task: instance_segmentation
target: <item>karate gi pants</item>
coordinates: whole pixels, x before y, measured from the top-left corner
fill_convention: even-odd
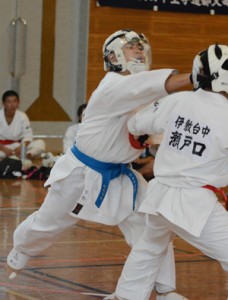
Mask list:
[[[228,213],[221,204],[217,203],[216,204],[205,225],[199,237],[193,236],[181,228],[176,226],[161,215],[148,215],[147,220],[147,225],[140,241],[133,247],[124,267],[116,289],[116,295],[129,300],[149,300],[151,292],[155,285],[157,275],[159,271],[170,242],[176,234],[211,258],[218,260],[225,271],[228,272],[228,217]]]
[[[79,218],[71,216],[69,213],[74,209],[77,200],[82,193],[84,188],[84,168],[75,168],[69,175],[62,179],[54,182],[51,186],[45,199],[39,210],[27,217],[16,229],[14,233],[14,248],[19,251],[30,256],[38,255],[41,252],[53,244],[53,243],[63,231],[77,223]],[[145,214],[134,212],[117,225],[118,225],[125,238],[127,243],[132,246],[139,240],[146,225]],[[172,243],[171,245],[170,243],[169,250],[156,280],[156,289],[162,292],[170,291],[174,290],[176,286],[175,270],[175,266]]]

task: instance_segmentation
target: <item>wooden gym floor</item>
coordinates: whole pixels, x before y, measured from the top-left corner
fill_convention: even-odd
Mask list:
[[[113,291],[125,260],[130,250],[117,227],[110,227],[89,222],[81,221],[73,227],[67,230],[55,244],[39,256],[33,257],[25,269],[15,280],[8,280],[4,269],[7,255],[12,247],[12,235],[15,228],[22,220],[40,206],[47,191],[43,187],[43,181],[29,180],[0,180],[0,202],[1,206],[0,217],[0,236],[1,242],[0,251],[0,299],[21,300],[25,299],[70,300],[94,300],[99,298],[81,293],[97,293],[107,294]],[[191,300],[226,300],[228,296],[228,277],[217,262],[207,257],[177,237],[174,242],[175,248],[177,283],[177,291]],[[151,300],[155,300],[155,295],[152,295]]]

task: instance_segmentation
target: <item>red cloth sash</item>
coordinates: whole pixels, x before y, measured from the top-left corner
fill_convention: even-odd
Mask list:
[[[222,195],[223,199],[225,203],[225,207],[228,212],[228,201],[227,196],[222,188],[217,188],[213,186],[209,185],[206,185],[202,187],[210,190],[214,192],[214,193],[218,193],[218,194]]]
[[[20,142],[20,140],[0,140],[0,144],[4,145],[8,145],[16,142]]]

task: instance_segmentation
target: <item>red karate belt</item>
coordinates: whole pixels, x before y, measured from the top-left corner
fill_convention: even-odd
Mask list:
[[[16,142],[20,142],[20,140],[0,140],[0,144],[4,145],[8,145]]]
[[[228,200],[227,196],[222,188],[217,188],[213,186],[209,185],[206,185],[202,187],[210,190],[214,192],[215,193],[216,193],[220,194],[223,198],[225,205],[226,210],[228,211]]]

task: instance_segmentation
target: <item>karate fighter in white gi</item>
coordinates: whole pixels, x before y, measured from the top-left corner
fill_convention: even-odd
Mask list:
[[[174,69],[165,69],[153,71],[149,71],[151,60],[151,48],[145,36],[130,30],[120,30],[111,35],[105,42],[103,47],[104,67],[108,72],[90,98],[81,124],[76,136],[76,143],[68,152],[57,160],[45,185],[50,187],[44,202],[40,208],[19,225],[14,234],[14,246],[7,259],[8,266],[14,270],[20,270],[25,266],[30,256],[36,255],[51,245],[65,229],[75,224],[78,219],[83,219],[109,225],[118,225],[128,243],[131,247],[139,238],[145,225],[145,215],[136,213],[144,196],[147,184],[141,175],[130,168],[129,163],[139,157],[143,150],[131,147],[127,125],[129,119],[137,107],[156,100],[190,83],[189,74],[178,74]],[[156,288],[158,292],[169,292],[175,290],[175,267],[173,259],[173,250],[171,244],[162,268],[156,280]],[[171,299],[167,296],[158,295],[156,300]],[[177,299],[187,299],[175,293],[170,293]],[[15,277],[13,272],[10,277]]]
[[[18,109],[19,107],[20,101],[18,93],[12,90],[10,90],[5,92],[2,96],[2,101],[3,107],[0,111],[0,159],[7,157],[14,157],[21,158],[21,145],[24,144],[27,157],[30,158],[40,155],[45,149],[45,144],[43,140],[33,140],[33,134],[30,122],[28,116],[23,112]]]
[[[228,89],[228,47],[223,45],[213,45],[196,56],[194,60],[192,75],[195,91],[182,92],[173,94],[153,103],[143,111],[139,112],[129,120],[128,125],[129,131],[136,137],[143,134],[151,135],[164,132],[164,136],[156,155],[154,168],[155,178],[150,181],[145,199],[138,210],[147,214],[147,224],[141,239],[132,249],[124,267],[116,289],[116,299],[139,300],[148,300],[156,282],[156,278],[170,242],[176,234],[210,257],[219,261],[223,269],[228,273],[228,214],[224,207],[218,200],[213,191],[228,184]]]

